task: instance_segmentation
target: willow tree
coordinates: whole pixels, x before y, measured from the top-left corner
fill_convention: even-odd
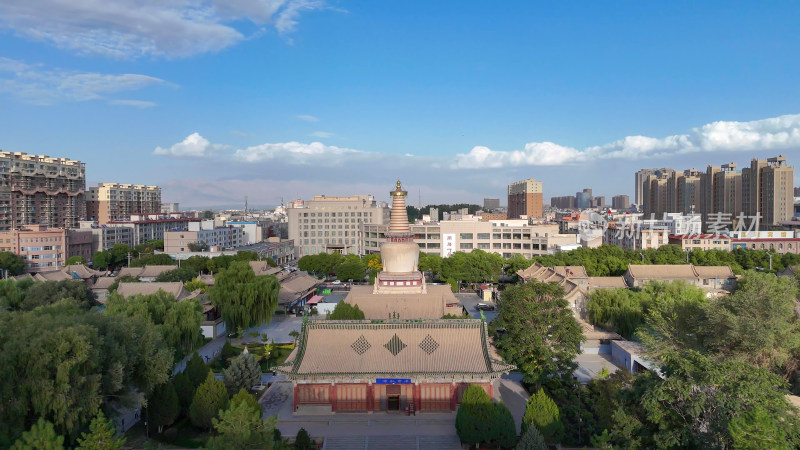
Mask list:
[[[209,297],[212,303],[219,311],[229,330],[246,329],[269,321],[278,304],[278,295],[280,286],[275,276],[256,276],[247,261],[233,261],[228,268],[221,271],[215,277],[215,285],[209,289]]]

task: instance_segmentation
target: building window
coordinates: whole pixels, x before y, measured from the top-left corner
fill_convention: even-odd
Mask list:
[[[473,239],[473,234],[471,233],[460,233],[460,239]]]
[[[477,235],[477,239],[486,240],[490,239],[490,233],[478,233]]]
[[[460,243],[460,249],[465,250],[470,250],[473,248],[473,244],[471,243]]]

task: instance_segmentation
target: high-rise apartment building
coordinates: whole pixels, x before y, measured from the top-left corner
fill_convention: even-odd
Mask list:
[[[744,225],[750,226],[754,217],[760,215],[760,225],[776,225],[783,221],[790,220],[793,215],[793,190],[794,168],[788,165],[785,157],[779,155],[765,160],[752,159],[750,166],[739,172],[734,162],[718,166],[709,165],[704,173],[692,168],[677,174],[670,169],[645,169],[637,172],[637,184],[642,173],[649,173],[642,181],[642,209],[646,216],[652,214],[657,218],[668,212],[688,214],[695,212],[701,213],[704,222],[719,218],[711,214],[722,214],[729,225],[736,225],[736,221],[743,215],[748,222]]]
[[[29,155],[25,153],[0,151],[0,230],[10,230],[26,225],[45,225],[52,228],[77,227],[79,222],[85,215],[85,164],[79,161],[62,158],[54,158],[42,155]]]
[[[673,172],[675,170],[668,168],[653,168],[651,169],[642,169],[635,173],[635,204],[642,208],[643,203],[647,201],[644,194],[646,183],[649,185],[648,176],[655,174]]]
[[[87,216],[101,224],[116,221],[129,220],[131,215],[161,214],[161,189],[157,186],[153,186],[111,183],[99,183],[97,187],[90,187],[86,195]]]
[[[551,207],[555,208],[564,209],[575,209],[576,207],[575,196],[559,196],[555,197],[551,197]]]
[[[303,207],[287,209],[288,216],[289,238],[295,242],[296,254],[297,258],[307,255],[322,253],[363,254],[360,244],[362,227],[364,223],[379,224],[389,223],[390,210],[386,204],[376,202],[372,195],[363,195],[340,197],[329,197],[317,194],[312,200],[304,202]]]
[[[742,178],[741,173],[736,171],[736,164],[732,162],[721,166],[719,171],[714,174],[713,187],[714,185],[714,196],[711,202],[713,206],[712,210],[707,212],[708,214],[715,213],[731,214],[731,220],[742,212]]]
[[[793,215],[793,186],[794,170],[792,166],[787,166],[785,157],[781,155],[765,160],[752,159],[750,167],[742,170],[743,195],[742,206],[745,216],[753,217],[757,214],[761,215],[760,223],[767,225],[775,225],[782,221],[790,220]]]
[[[483,203],[483,207],[485,211],[490,211],[501,208],[500,207],[500,203],[499,198],[484,198]]]
[[[533,217],[542,217],[543,213],[543,183],[532,178],[520,181],[508,185],[508,219],[514,219],[522,216]]]
[[[596,208],[601,208],[606,207],[606,205],[605,196],[597,196],[593,198],[592,206]]]
[[[612,197],[612,208],[616,210],[626,210],[630,208],[630,199],[628,195],[619,195]]]
[[[676,203],[675,210],[669,212],[677,212],[685,214],[690,214],[701,211],[701,196],[702,198],[701,184],[702,172],[692,168],[693,169],[684,170],[681,174],[677,175],[676,182],[676,191],[675,195]]]

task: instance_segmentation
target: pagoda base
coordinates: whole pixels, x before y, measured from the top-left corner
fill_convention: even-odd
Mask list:
[[[425,279],[421,272],[417,271],[416,272],[398,273],[393,273],[381,272],[376,276],[374,285],[373,294],[427,294],[427,289]]]

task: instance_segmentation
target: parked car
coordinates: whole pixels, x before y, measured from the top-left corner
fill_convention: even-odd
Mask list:
[[[491,311],[495,310],[495,306],[490,304],[484,303],[478,303],[475,307],[476,310]]]

